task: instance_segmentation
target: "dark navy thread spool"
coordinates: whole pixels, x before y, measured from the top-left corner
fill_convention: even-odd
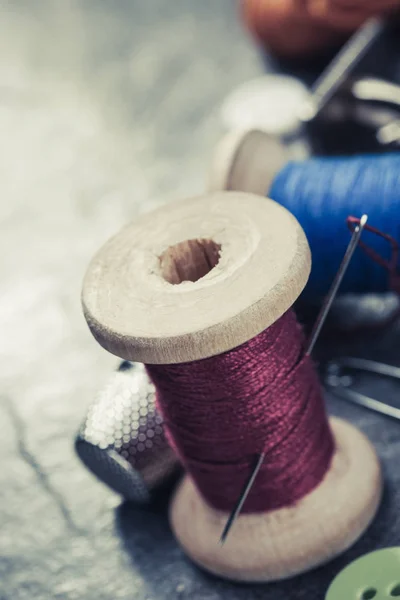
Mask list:
[[[326,294],[348,243],[349,235],[346,225],[346,218],[350,215],[358,216],[367,212],[371,224],[396,240],[400,240],[400,154],[370,155],[341,158],[314,158],[303,161],[288,161],[288,152],[279,140],[261,131],[251,130],[244,132],[234,132],[225,137],[217,150],[212,168],[211,190],[229,190],[249,192],[270,197],[281,204],[296,216],[303,228],[309,241],[313,258],[313,271],[302,298],[314,301]],[[341,287],[341,294],[385,293],[391,290],[391,281],[387,270],[378,265],[362,252],[358,252],[349,269]],[[391,251],[389,244],[381,238],[368,235],[368,244],[380,255],[388,259]]]
[[[88,411],[75,440],[75,447],[77,454],[85,466],[100,480],[125,499],[140,504],[149,503],[157,497],[159,491],[174,481],[180,471],[179,461],[164,435],[163,420],[156,407],[154,386],[150,381],[142,365],[124,361],[100,391]]]

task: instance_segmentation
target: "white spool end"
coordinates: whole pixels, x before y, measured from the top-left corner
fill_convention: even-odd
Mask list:
[[[301,125],[300,116],[300,109],[309,99],[310,93],[306,86],[299,80],[293,77],[278,75],[265,75],[242,84],[227,97],[221,108],[221,116],[224,127],[228,130],[233,129],[245,129],[256,128],[275,136],[292,135],[297,132]]]

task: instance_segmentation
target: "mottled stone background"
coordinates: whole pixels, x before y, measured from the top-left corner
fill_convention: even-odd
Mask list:
[[[80,303],[81,281],[88,262],[98,247],[126,221],[160,203],[200,192],[205,188],[210,151],[221,133],[218,106],[231,88],[262,71],[261,59],[239,25],[234,0],[4,0],[0,5],[0,348],[0,600],[96,599],[101,600],[131,599],[148,600],[180,598],[245,600],[321,599],[332,576],[351,558],[374,547],[399,543],[400,476],[397,467],[400,448],[399,424],[332,400],[331,409],[356,422],[375,442],[386,469],[387,493],[383,508],[374,526],[353,551],[326,568],[281,586],[237,586],[207,576],[187,561],[171,535],[164,510],[140,511],[127,505],[95,479],[83,467],[72,450],[74,434],[95,391],[117,362],[93,341],[82,317]],[[393,337],[383,339],[380,357],[393,358]]]

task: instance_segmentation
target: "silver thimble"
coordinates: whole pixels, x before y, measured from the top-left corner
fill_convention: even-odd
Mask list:
[[[75,440],[75,448],[78,455],[87,468],[103,482],[126,499],[142,504],[150,502],[159,488],[180,471],[179,463],[164,434],[162,417],[157,410],[155,400],[155,389],[148,377],[143,365],[124,361],[110,379],[107,385],[100,392],[91,406]]]

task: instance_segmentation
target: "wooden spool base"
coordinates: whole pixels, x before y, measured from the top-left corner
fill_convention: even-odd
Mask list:
[[[294,506],[263,514],[242,515],[237,519],[223,547],[218,542],[229,515],[217,511],[206,504],[190,479],[186,477],[176,493],[171,506],[170,516],[173,529],[180,544],[193,561],[211,573],[236,581],[249,582],[264,582],[280,580],[300,574],[327,562],[350,547],[365,532],[375,515],[382,495],[382,482],[380,466],[372,445],[356,428],[341,420],[332,417],[331,423],[336,443],[336,452],[330,469],[321,485]]]

